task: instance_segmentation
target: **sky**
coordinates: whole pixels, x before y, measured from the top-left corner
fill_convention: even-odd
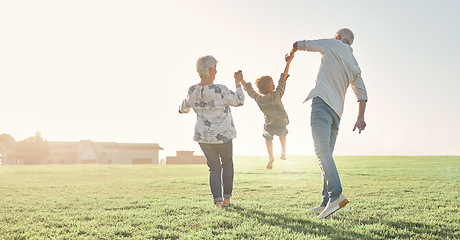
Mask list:
[[[460,2],[455,0],[423,1],[366,1],[362,0],[340,1],[314,1],[238,0],[232,1],[186,0],[154,1],[84,0],[80,1],[44,0],[40,1],[24,0],[20,1],[0,1],[0,133],[8,133],[18,141],[31,137],[37,130],[49,141],[77,141],[88,139],[98,142],[145,143],[159,143],[165,150],[160,153],[161,157],[174,155],[177,150],[196,151],[196,155],[202,155],[200,148],[192,139],[196,116],[193,112],[182,115],[178,114],[178,106],[186,96],[188,87],[201,81],[194,67],[197,59],[205,55],[212,55],[218,60],[216,82],[234,89],[233,72],[242,69],[245,80],[251,82],[263,75],[271,75],[275,80],[284,69],[284,56],[297,40],[331,38],[338,29],[348,27],[355,33],[353,46],[369,96],[365,117],[367,128],[360,134],[352,131],[358,112],[356,98],[350,88],[347,95],[334,155],[460,155],[460,94],[460,57],[460,20],[457,13],[460,8]],[[283,102],[290,119],[287,147],[287,155],[314,155],[310,124],[311,102],[302,103],[314,85],[321,57],[319,53],[298,51],[293,60]],[[231,109],[238,135],[234,142],[234,155],[266,155],[266,147],[262,132],[264,119],[255,102],[246,95],[245,106]],[[275,138],[274,145],[275,155],[280,152],[279,141]]]

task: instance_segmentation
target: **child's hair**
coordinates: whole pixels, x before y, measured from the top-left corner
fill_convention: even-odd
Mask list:
[[[270,93],[273,89],[273,85],[269,83],[273,83],[273,79],[269,76],[263,76],[259,78],[255,80],[255,82],[258,88],[260,93],[265,94],[266,94]]]

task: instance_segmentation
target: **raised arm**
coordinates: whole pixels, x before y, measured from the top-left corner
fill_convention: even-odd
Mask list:
[[[291,50],[290,54],[285,56],[286,64],[285,69],[283,74],[283,78],[282,81],[285,82],[288,76],[289,68],[291,62],[294,56],[294,52]]]

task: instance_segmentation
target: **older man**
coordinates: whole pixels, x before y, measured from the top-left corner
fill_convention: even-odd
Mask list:
[[[354,39],[354,35],[351,30],[344,28],[337,31],[334,38],[330,39],[309,40],[298,41],[293,44],[293,48],[286,58],[287,59],[298,50],[320,52],[322,56],[321,64],[316,81],[316,86],[307,97],[305,101],[312,99],[311,126],[315,150],[322,173],[323,184],[322,197],[322,203],[318,206],[309,210],[320,212],[318,218],[325,218],[347,204],[348,200],[342,195],[342,189],[340,180],[336,166],[332,155],[338,132],[341,116],[343,112],[345,95],[348,87],[351,86],[359,102],[359,112],[357,121],[352,131],[359,128],[359,133],[366,128],[366,124],[364,120],[364,115],[367,99],[367,94],[365,86],[361,76],[361,71],[355,58],[352,51],[351,45]]]

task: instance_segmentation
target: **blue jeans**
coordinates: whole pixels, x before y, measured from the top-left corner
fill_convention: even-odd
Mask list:
[[[214,202],[224,201],[222,197],[226,198],[230,198],[232,195],[234,173],[233,158],[232,145],[232,141],[220,144],[209,144],[199,143],[200,146],[206,157],[209,170],[209,182],[212,195]],[[223,196],[222,193],[222,185],[223,187]]]
[[[315,97],[312,102],[311,123],[312,133],[314,142],[315,152],[317,156],[322,173],[323,186],[322,195],[323,198],[321,206],[326,206],[329,201],[335,201],[342,192],[341,184],[336,166],[332,155],[339,129],[340,119],[333,109],[319,97]]]

